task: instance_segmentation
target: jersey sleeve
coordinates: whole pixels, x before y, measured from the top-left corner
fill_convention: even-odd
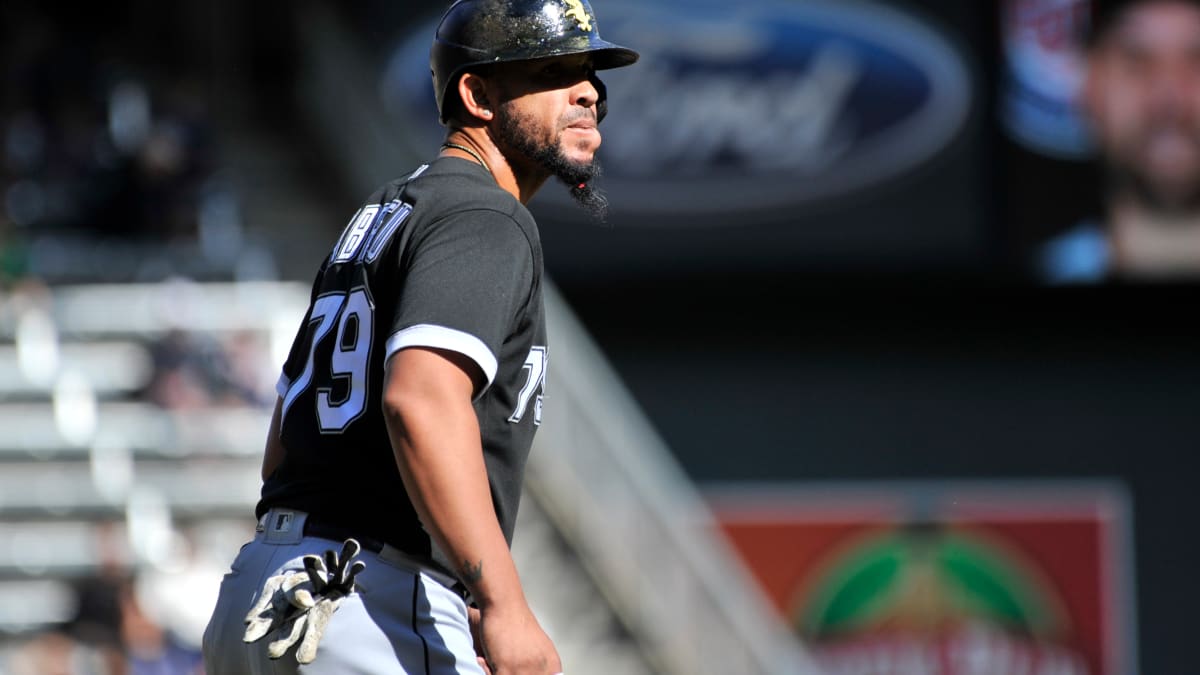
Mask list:
[[[489,388],[495,378],[501,345],[513,331],[520,313],[528,302],[534,278],[533,254],[527,238],[512,217],[496,211],[480,210],[457,214],[431,224],[411,249],[385,357],[389,358],[399,350],[411,347],[426,347],[444,349],[465,355],[478,365],[487,381],[476,393],[476,398]]]

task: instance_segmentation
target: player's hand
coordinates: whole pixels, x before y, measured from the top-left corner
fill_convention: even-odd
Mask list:
[[[478,635],[487,668],[485,672],[497,675],[554,675],[562,672],[561,660],[549,636],[544,632],[527,606],[515,607],[502,607],[496,606],[481,610],[479,617],[478,630],[472,632]]]

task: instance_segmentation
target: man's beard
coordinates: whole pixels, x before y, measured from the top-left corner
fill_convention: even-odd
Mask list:
[[[1165,174],[1161,168],[1156,173],[1145,154],[1144,149],[1151,141],[1151,133],[1169,124],[1163,121],[1148,129],[1138,137],[1123,144],[1114,144],[1107,159],[1106,165],[1109,193],[1113,195],[1124,195],[1151,213],[1174,219],[1184,216],[1192,216],[1200,212],[1200,172],[1194,165],[1191,170]],[[1180,130],[1190,141],[1192,154],[1200,156],[1200,131],[1189,126]]]
[[[501,105],[497,139],[502,146],[510,148],[526,158],[531,163],[556,176],[569,187],[572,198],[596,220],[602,222],[606,219],[608,211],[608,198],[592,184],[592,180],[600,176],[602,172],[599,162],[594,158],[588,163],[571,162],[562,150],[562,134],[560,130],[552,143],[541,144],[535,139],[532,120],[523,116],[506,103]]]

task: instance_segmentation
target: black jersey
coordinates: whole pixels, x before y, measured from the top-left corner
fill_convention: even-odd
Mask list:
[[[547,362],[545,318],[541,291],[542,253],[536,225],[528,210],[477,163],[457,158],[440,158],[408,177],[383,186],[354,216],[315,278],[311,305],[293,344],[277,389],[283,400],[281,439],[287,453],[281,465],[265,481],[257,511],[259,517],[272,507],[293,508],[362,536],[381,540],[452,571],[418,520],[397,468],[381,408],[385,361],[406,346],[448,349],[470,357],[488,378],[473,397],[493,500],[503,534],[511,542],[526,460],[541,413]]]

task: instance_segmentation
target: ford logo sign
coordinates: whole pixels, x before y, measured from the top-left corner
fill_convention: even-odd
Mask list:
[[[604,142],[599,154],[606,170],[599,184],[611,194],[614,214],[622,224],[685,225],[738,225],[804,203],[849,195],[909,172],[938,153],[957,137],[970,113],[971,83],[961,54],[938,32],[895,9],[854,0],[811,0],[800,4],[778,0],[745,0],[735,3],[706,0],[605,0],[597,9],[604,38],[639,49],[643,58],[632,67],[600,73],[609,86],[610,114],[602,128]],[[427,60],[432,24],[414,32],[395,54],[385,80],[385,99],[411,130],[439,141],[444,131],[437,123]],[[570,203],[564,189],[541,191],[536,203],[553,211]]]

